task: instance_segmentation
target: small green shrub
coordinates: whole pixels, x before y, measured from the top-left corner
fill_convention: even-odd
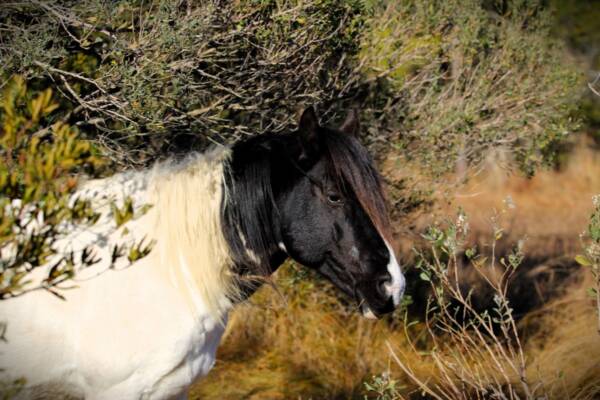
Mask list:
[[[520,246],[516,246],[513,252],[499,258],[495,252],[496,243],[502,235],[500,218],[504,211],[491,217],[491,228],[490,248],[480,253],[474,248],[466,248],[469,225],[466,215],[460,210],[456,219],[443,225],[433,226],[423,236],[429,247],[419,251],[420,278],[430,286],[430,296],[425,314],[426,336],[430,343],[427,348],[420,351],[417,342],[412,346],[413,352],[420,352],[421,357],[433,360],[433,369],[428,377],[417,372],[402,358],[408,358],[407,354],[397,355],[393,347],[388,346],[393,358],[404,373],[428,398],[465,400],[473,398],[497,398],[501,399],[518,398],[529,399],[548,398],[553,382],[544,382],[529,373],[529,367],[513,307],[508,298],[508,285],[523,259]],[[479,310],[475,304],[478,288],[464,285],[463,280],[467,274],[475,274],[489,291],[493,300],[489,309]],[[463,254],[469,260],[465,265],[462,261]],[[408,398],[401,395],[396,398]]]
[[[576,256],[576,261],[583,266],[591,268],[595,283],[594,287],[589,288],[590,296],[594,298],[596,302],[598,311],[598,331],[600,334],[600,195],[596,195],[593,199],[594,209],[591,215],[587,231],[583,236],[587,243],[584,245],[584,254]]]
[[[365,388],[369,395],[365,395],[365,400],[369,398],[374,398],[378,400],[393,400],[399,398],[399,390],[402,386],[395,380],[390,377],[388,373],[383,373],[380,375],[376,375],[372,377],[371,381],[364,383]]]

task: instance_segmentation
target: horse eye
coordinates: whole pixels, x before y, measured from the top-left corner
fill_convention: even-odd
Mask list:
[[[341,204],[343,199],[342,198],[340,195],[333,193],[331,193],[327,195],[327,198],[328,202],[332,204],[337,205]]]

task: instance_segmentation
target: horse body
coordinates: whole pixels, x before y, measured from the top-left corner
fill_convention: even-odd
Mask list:
[[[87,283],[84,290],[72,290],[65,301],[38,292],[2,303],[2,317],[10,321],[6,333],[8,342],[2,350],[2,367],[15,378],[26,376],[28,386],[42,386],[49,382],[63,382],[66,388],[74,387],[85,399],[165,399],[184,392],[195,379],[208,373],[215,361],[215,352],[225,326],[207,313],[201,314],[192,309],[175,285],[165,283],[164,275],[153,271],[149,262],[140,263],[119,273],[103,274]]]
[[[0,322],[7,322],[6,343],[0,343],[0,381],[26,377],[27,385],[22,398],[70,397],[92,399],[167,399],[186,394],[192,382],[210,371],[231,307],[251,294],[288,257],[316,270],[354,300],[364,315],[373,319],[393,310],[399,304],[405,282],[389,242],[389,226],[379,178],[366,151],[354,136],[347,135],[358,128],[344,124],[340,132],[320,127],[311,109],[303,114],[298,131],[279,135],[266,135],[190,157],[179,163],[163,163],[149,171],[125,173],[86,183],[74,196],[90,199],[103,215],[92,227],[69,226],[70,233],[58,242],[58,251],[76,253],[91,245],[101,262],[78,271],[74,281],[78,288],[60,291],[67,298],[66,302],[42,290],[0,302]],[[123,260],[111,266],[111,253],[116,243],[136,243],[142,239],[153,244],[151,253],[129,265]],[[111,212],[111,203],[120,206],[130,196],[136,207],[133,219],[118,227]],[[48,388],[61,389],[66,393],[48,395]],[[33,273],[43,277],[49,267],[41,267]]]
[[[217,199],[203,199],[203,207],[221,203],[221,176],[212,172],[226,155],[226,149],[220,149],[203,156],[196,156],[178,166],[176,172],[169,167],[159,166],[152,171],[120,174],[107,179],[87,182],[74,196],[91,200],[102,213],[101,219],[91,227],[72,226],[71,234],[59,241],[62,251],[79,251],[90,244],[101,262],[78,272],[75,282],[79,287],[63,291],[66,301],[40,291],[0,302],[0,320],[8,321],[6,336],[8,343],[0,347],[0,367],[13,378],[26,377],[29,389],[23,397],[36,396],[36,390],[42,392],[48,383],[58,383],[73,395],[91,399],[165,399],[183,393],[195,379],[208,373],[215,361],[215,352],[225,327],[226,315],[215,316],[194,283],[189,263],[182,254],[174,255],[159,247],[130,267],[118,265],[119,271],[107,270],[112,244],[159,239],[161,227],[170,234],[167,224],[181,221],[165,221],[164,203],[176,203],[175,198],[184,194],[171,192],[169,198],[161,200],[155,192],[160,186],[172,184],[178,174],[184,174],[196,188],[211,187]],[[160,203],[118,229],[108,208],[111,203],[121,204],[126,197],[133,199],[138,215],[145,204]],[[193,266],[197,269],[223,269],[227,266]],[[229,303],[222,292],[222,303]],[[163,181],[167,171],[169,182]],[[48,272],[41,268],[36,274]],[[208,246],[196,243],[201,249]]]

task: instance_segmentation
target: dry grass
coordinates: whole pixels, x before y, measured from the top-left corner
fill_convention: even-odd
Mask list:
[[[199,386],[194,394],[202,398],[260,398],[264,399],[297,397],[310,398],[349,398],[359,394],[363,381],[373,369],[382,370],[386,368],[386,362],[384,342],[391,332],[388,326],[363,319],[354,310],[347,310],[335,300],[331,293],[324,293],[325,287],[315,288],[312,282],[293,283],[294,267],[290,265],[284,271],[280,271],[280,286],[285,293],[286,302],[270,288],[264,288],[252,301],[258,306],[245,306],[235,312],[219,353],[219,358],[213,375]]]
[[[581,285],[566,296],[549,304],[541,310],[526,317],[522,324],[532,323],[538,325],[542,324],[544,329],[529,339],[525,349],[531,363],[529,374],[533,376],[539,376],[540,381],[550,383],[550,390],[554,398],[593,399],[600,398],[600,336],[595,328],[596,321],[595,308],[592,300],[585,290],[593,285],[591,274],[587,274]]]
[[[471,399],[597,399],[600,395],[600,337],[595,328],[595,306],[583,289],[583,285],[572,291],[567,297],[550,302],[543,310],[533,313],[514,327],[520,330],[520,337],[526,339],[522,348],[515,342],[510,322],[506,324],[507,332],[500,328],[481,334],[486,329],[473,330],[468,324],[443,318],[430,322],[430,337],[437,341],[433,351],[421,355],[412,348],[389,346],[396,357],[397,363],[406,370],[406,379],[417,384],[417,388],[399,393],[398,398],[412,398],[416,390],[429,394],[431,398]],[[530,336],[522,333],[523,325],[532,324],[544,327]],[[436,363],[431,373],[424,373],[414,369],[431,360]],[[586,283],[591,283],[591,279],[586,279]]]
[[[575,149],[559,170],[540,170],[533,178],[528,178],[512,170],[513,161],[506,152],[498,151],[489,155],[479,169],[462,172],[463,166],[459,161],[456,166],[457,173],[446,177],[435,184],[436,190],[432,195],[434,205],[429,213],[397,216],[406,225],[396,228],[401,237],[400,244],[400,253],[407,254],[424,229],[441,216],[454,214],[461,207],[470,218],[470,242],[477,243],[487,237],[490,227],[490,215],[495,211],[509,208],[510,214],[504,225],[505,233],[499,245],[510,245],[521,239],[525,239],[524,250],[528,257],[546,259],[572,253],[581,247],[580,235],[586,228],[590,214],[593,208],[592,197],[600,192],[600,153],[584,138],[575,143]],[[431,180],[419,167],[409,163],[403,158],[389,158],[384,164],[384,174],[391,182],[402,182],[404,195],[413,192],[426,192],[426,188],[431,186]]]
[[[490,159],[488,167],[475,176],[469,178],[467,184],[456,193],[455,198],[446,209],[450,210],[460,206],[470,216],[473,241],[477,241],[477,237],[482,237],[481,232],[489,231],[489,211],[515,207],[510,212],[510,219],[505,227],[507,233],[506,242],[514,242],[521,238],[525,238],[524,252],[531,258],[544,258],[560,256],[572,253],[580,248],[579,235],[584,231],[593,208],[592,197],[600,192],[600,154],[595,150],[582,143],[578,145],[576,152],[560,171],[541,171],[531,179],[521,176],[509,175],[499,164],[503,162]]]
[[[382,321],[374,322],[362,319],[351,306],[338,299],[330,285],[308,276],[295,266],[289,265],[277,274],[278,291],[265,287],[253,297],[251,305],[242,306],[233,313],[214,371],[192,389],[192,398],[225,399],[344,398],[421,398],[422,389],[395,362],[388,346],[423,384],[434,388],[445,381],[436,362],[427,351],[432,340],[421,317],[398,312]],[[600,397],[600,336],[596,330],[595,304],[585,291],[593,284],[590,271],[574,265],[571,260],[580,243],[579,235],[586,227],[592,206],[591,196],[600,192],[600,156],[582,144],[560,171],[542,171],[530,180],[506,173],[500,168],[488,168],[468,176],[466,184],[457,186],[450,201],[442,201],[451,190],[443,189],[437,195],[435,215],[454,214],[458,205],[469,215],[470,227],[469,243],[476,243],[483,254],[490,251],[490,218],[495,208],[506,223],[496,250],[499,259],[520,238],[527,237],[523,247],[526,258],[510,284],[518,288],[506,294],[510,300],[522,300],[523,313],[515,325],[522,340],[525,372],[531,387],[553,399],[592,399]],[[396,387],[384,386],[380,393],[366,391],[364,382],[373,382],[373,375],[386,375],[385,382],[396,381]],[[436,219],[433,214],[418,217],[415,224],[416,232]],[[438,356],[448,358],[457,347],[447,346]],[[485,297],[484,284],[479,281],[475,287]],[[518,379],[518,374],[509,374],[510,379]],[[487,364],[482,357],[480,369]],[[393,178],[388,165],[387,176]],[[422,322],[405,323],[418,319]],[[542,301],[527,300],[535,297]]]
[[[600,359],[596,356],[600,337],[594,326],[596,315],[595,300],[585,297],[585,288],[593,286],[590,269],[584,270],[572,262],[569,269],[570,281],[547,280],[537,270],[552,272],[552,264],[529,267],[523,261],[520,245],[510,253],[501,254],[495,251],[496,240],[500,237],[500,218],[494,216],[489,242],[489,248],[477,254],[466,240],[467,221],[460,212],[456,223],[430,229],[424,237],[430,243],[430,250],[422,256],[421,276],[425,274],[430,285],[430,298],[425,316],[428,342],[427,352],[389,348],[396,362],[420,391],[435,399],[565,399],[569,398],[592,399],[600,394]],[[413,366],[423,360],[433,360],[435,364],[433,373],[424,375],[413,370]],[[542,301],[531,301],[538,296],[538,286],[544,291]],[[565,324],[577,326],[576,330],[560,331]],[[397,393],[398,398],[412,398],[406,393]],[[568,291],[555,287],[569,283]],[[558,264],[554,268],[567,266]],[[518,288],[516,292],[510,286]]]

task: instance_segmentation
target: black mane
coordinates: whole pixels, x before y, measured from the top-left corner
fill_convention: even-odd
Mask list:
[[[239,142],[233,146],[231,159],[226,167],[225,180],[225,194],[222,213],[224,234],[229,244],[232,257],[237,268],[241,269],[240,273],[246,273],[245,269],[258,268],[255,274],[267,276],[270,272],[271,255],[275,250],[280,239],[278,233],[273,229],[276,225],[274,219],[277,212],[273,190],[272,179],[274,162],[273,149],[279,147],[280,142],[284,141],[284,137],[278,137],[274,135],[262,135]]]

